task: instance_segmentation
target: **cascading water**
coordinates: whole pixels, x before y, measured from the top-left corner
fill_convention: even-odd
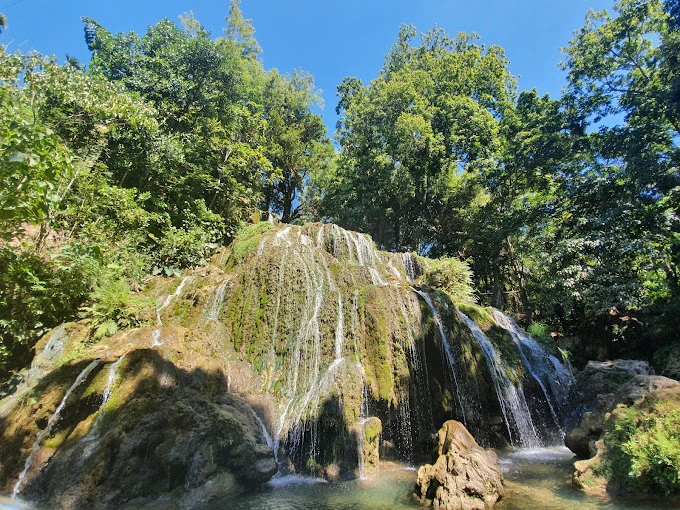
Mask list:
[[[220,284],[211,298],[209,304],[206,308],[205,314],[205,318],[209,321],[213,321],[218,320],[220,311],[225,298],[226,289],[228,284],[228,280],[224,279]]]
[[[458,369],[456,363],[455,357],[447,338],[441,318],[429,295],[417,289],[411,289],[416,293],[423,298],[430,309],[434,320],[439,330],[441,342],[443,348],[450,373],[453,379],[457,398],[464,424],[467,428],[467,422],[462,395],[460,390]]]
[[[20,474],[16,483],[13,489],[12,499],[15,499],[21,489],[27,473],[34,461],[39,451],[43,439],[51,433],[52,429],[59,419],[60,415],[70,396],[77,388],[99,364],[99,360],[94,360],[81,372],[66,393],[54,413],[49,419],[46,427],[39,432],[33,445],[31,452],[25,462],[24,468]]]
[[[413,283],[417,277],[417,268],[415,260],[411,253],[402,253],[402,260],[404,267],[405,272],[409,283]]]
[[[508,373],[509,368],[505,367],[492,343],[476,323],[458,309],[456,309],[460,317],[467,325],[483,352],[487,363],[505,420],[512,446],[530,448],[540,447],[541,443],[537,433],[520,383],[516,374],[512,372],[513,378],[519,382],[515,384]],[[514,438],[513,429],[517,432],[518,437]]]
[[[417,395],[419,396],[417,406],[420,415],[419,417],[422,424],[427,430],[434,430],[435,428],[432,413],[432,405],[429,397],[431,393],[424,341],[420,343],[422,348],[418,349],[413,335],[412,326],[404,303],[400,301],[401,312],[406,331],[406,343],[403,347],[407,355],[410,370]]]
[[[163,324],[161,318],[161,312],[171,303],[173,299],[179,296],[184,286],[191,276],[185,276],[181,281],[177,288],[172,294],[168,295],[160,307],[156,309],[157,325],[162,326]]]
[[[104,416],[104,410],[112,395],[113,391],[113,386],[116,380],[119,367],[125,357],[125,353],[115,362],[110,365],[106,388],[105,388],[101,405],[97,414],[88,433],[83,440],[88,441],[96,439],[100,434],[102,423]]]
[[[550,355],[532,338],[522,331],[513,319],[494,308],[493,313],[495,322],[510,334],[519,352],[523,363],[542,391],[555,423],[563,436],[559,414],[559,410],[566,402],[569,390],[575,379],[569,370],[554,356]]]

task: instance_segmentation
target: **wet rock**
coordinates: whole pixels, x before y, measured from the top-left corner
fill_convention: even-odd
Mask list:
[[[611,392],[597,394],[595,408],[584,415],[582,419],[565,437],[565,445],[579,457],[585,460],[596,455],[597,449],[595,444],[601,437],[606,416],[620,404],[629,406],[639,402],[649,393],[672,387],[680,386],[680,382],[662,376],[648,375],[630,375],[636,372],[613,370],[607,366],[604,373],[614,374],[618,376],[624,373],[630,376],[625,383],[615,385],[613,381],[609,380],[606,385],[599,386],[611,390]],[[640,362],[641,365],[627,364],[626,367],[648,368],[647,362]],[[605,378],[597,378],[602,382],[608,380]],[[603,374],[602,370],[595,373]]]
[[[126,504],[148,504],[178,493],[196,503],[227,496],[263,484],[278,471],[272,448],[265,442],[253,411],[244,399],[224,392],[220,375],[197,371],[186,373],[160,357],[153,351],[138,351],[127,355],[121,367],[120,383],[97,433],[87,435],[88,427],[79,424],[72,430],[69,421],[80,422],[79,414],[97,412],[97,407],[89,408],[91,399],[82,394],[68,404],[53,440],[63,441],[56,450],[45,443],[20,495],[42,508],[117,508]],[[160,384],[164,377],[172,378],[177,383],[168,387]]]
[[[352,430],[352,434],[354,434],[357,442],[358,465],[358,476],[360,477],[378,474],[379,469],[381,440],[382,434],[382,421],[377,417],[362,419]]]
[[[443,510],[487,510],[493,507],[496,502],[504,496],[503,479],[497,455],[492,451],[480,447],[472,436],[460,422],[451,420],[446,422],[438,433],[438,457],[433,465],[428,464],[421,466],[418,472],[416,484],[416,494],[422,503]]]

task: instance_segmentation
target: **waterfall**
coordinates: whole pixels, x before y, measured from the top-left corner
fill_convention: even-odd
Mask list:
[[[364,426],[367,420],[365,419],[360,419],[357,423],[358,427],[357,440],[357,451],[358,471],[359,479],[365,479],[365,471],[364,448]]]
[[[269,365],[268,382],[271,390],[272,376],[276,368],[276,341],[278,329],[278,325],[282,290],[285,272],[285,264],[288,251],[284,250],[282,254],[279,266],[279,272],[277,286],[277,293],[274,317],[270,347],[267,357],[267,361]]]
[[[377,269],[373,267],[369,267],[369,272],[370,272],[373,285],[380,286],[387,286],[387,284],[382,278],[379,273]]]
[[[419,399],[417,408],[420,412],[421,422],[425,425],[428,430],[435,430],[432,412],[432,406],[430,398],[432,394],[430,389],[429,378],[424,342],[420,342],[422,347],[420,351],[416,345],[412,330],[412,325],[405,307],[403,301],[400,301],[401,312],[407,334],[406,339],[406,343],[403,347],[407,355],[410,371],[413,375],[412,379]]]
[[[505,420],[512,446],[531,448],[540,446],[540,442],[520,383],[514,384],[491,341],[487,338],[478,325],[458,309],[456,309],[460,317],[467,325],[483,352],[487,363]],[[513,437],[511,421],[514,425],[518,435],[516,441]],[[513,374],[517,380],[517,375]]]
[[[454,354],[448,341],[441,318],[430,297],[425,293],[417,289],[411,289],[424,299],[430,309],[431,313],[440,333],[441,343],[444,350],[449,370],[452,376],[455,388],[457,398],[464,424],[467,428],[467,422],[461,393],[458,381],[458,371]]]
[[[206,308],[205,314],[205,318],[209,321],[213,321],[218,320],[220,311],[225,297],[226,289],[228,284],[228,280],[224,279],[220,284],[211,298],[209,305]]]
[[[285,242],[287,246],[291,247],[293,243],[289,240],[288,235],[292,227],[289,226],[279,231],[275,234],[275,240],[274,245],[277,246],[281,245],[282,242]]]
[[[154,328],[153,332],[152,333],[152,340],[151,347],[161,346],[162,344],[161,339],[160,341],[161,335],[161,329],[159,328]]]
[[[87,441],[96,439],[98,437],[104,415],[104,410],[113,392],[113,386],[116,379],[118,368],[125,357],[125,353],[115,362],[110,365],[107,384],[103,394],[103,399],[98,412],[88,434],[82,439]]]
[[[532,338],[521,330],[514,320],[499,310],[493,309],[493,315],[496,323],[509,333],[518,349],[522,362],[541,389],[556,424],[563,436],[564,434],[561,428],[561,421],[558,415],[559,408],[565,404],[570,387],[574,382],[574,378],[567,368],[554,356],[550,355]]]
[[[50,434],[54,426],[59,419],[61,412],[65,406],[70,396],[73,392],[99,364],[99,360],[95,360],[90,363],[78,376],[75,381],[67,391],[54,413],[49,419],[45,428],[38,432],[37,436],[32,448],[31,452],[25,462],[24,468],[19,477],[13,489],[12,499],[16,498],[20,491],[26,475],[39,451],[42,440]]]
[[[417,271],[415,259],[411,253],[402,253],[402,260],[407,278],[410,283],[412,283],[416,280],[417,276]]]
[[[235,397],[244,403],[257,423],[260,429],[263,438],[268,446],[274,448],[275,443],[268,431],[266,426],[263,421],[251,405],[245,398],[240,395],[232,393],[231,395]],[[275,459],[277,454],[275,451]]]
[[[186,275],[181,281],[176,289],[173,294],[168,295],[160,307],[156,309],[157,325],[162,326],[162,321],[160,315],[163,309],[164,309],[171,303],[173,299],[179,296],[183,288],[186,283],[191,277]]]

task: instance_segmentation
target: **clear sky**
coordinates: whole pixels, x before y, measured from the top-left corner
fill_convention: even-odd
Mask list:
[[[356,76],[367,82],[376,76],[383,63],[385,55],[395,40],[401,23],[409,23],[424,31],[436,24],[452,35],[461,31],[479,33],[483,44],[498,44],[504,47],[511,62],[510,69],[519,79],[520,90],[536,88],[542,93],[557,95],[565,84],[565,74],[557,67],[561,59],[559,48],[567,44],[574,31],[582,26],[588,9],[611,9],[612,0],[334,0],[242,0],[241,7],[245,17],[253,20],[257,39],[263,49],[262,58],[266,69],[277,68],[283,73],[302,68],[313,75],[326,104],[322,114],[331,134],[335,126],[336,87],[346,75]],[[90,61],[84,38],[80,16],[92,17],[112,32],[127,31],[145,32],[147,26],[165,17],[178,22],[178,15],[191,10],[199,21],[215,36],[221,35],[230,1],[200,0],[115,0],[0,0],[0,11],[7,15],[8,26],[0,41],[11,49],[32,50],[55,55],[63,62],[67,53],[84,62]]]

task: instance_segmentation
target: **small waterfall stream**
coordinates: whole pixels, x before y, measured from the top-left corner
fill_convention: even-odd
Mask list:
[[[224,279],[217,288],[215,292],[212,296],[208,306],[206,308],[205,314],[205,318],[209,321],[215,321],[219,319],[219,314],[223,303],[225,298],[226,289],[228,284],[228,280]]]
[[[512,373],[517,383],[513,382],[508,373],[509,367],[507,370],[494,346],[478,325],[462,312],[456,309],[460,317],[468,327],[477,341],[484,354],[502,410],[512,446],[527,448],[535,448],[541,444],[528,407],[521,385],[516,374]],[[512,423],[518,437],[514,438]]]
[[[460,390],[458,369],[456,365],[456,360],[450,344],[444,330],[444,327],[440,316],[429,295],[417,289],[413,288],[412,290],[424,299],[431,311],[434,321],[438,328],[440,335],[441,343],[444,350],[446,359],[454,384],[459,407],[461,411],[464,424],[467,428],[467,422],[462,395]]]
[[[40,446],[44,438],[49,436],[54,426],[60,418],[60,414],[65,406],[70,396],[99,364],[99,360],[94,360],[80,373],[72,385],[67,391],[56,409],[54,414],[50,417],[45,428],[38,432],[37,436],[32,448],[31,452],[25,462],[24,468],[20,474],[16,483],[13,489],[12,499],[15,499],[20,492],[27,473],[34,461],[40,449]]]
[[[161,312],[171,303],[173,299],[179,296],[184,286],[191,276],[185,276],[181,281],[177,288],[172,294],[168,295],[160,307],[156,311],[157,325],[162,326],[163,324],[161,318]]]
[[[566,403],[569,389],[574,382],[574,378],[567,368],[554,356],[550,355],[532,338],[521,330],[514,320],[499,310],[494,309],[493,314],[495,321],[510,334],[520,354],[523,363],[542,391],[554,421],[562,436],[564,436],[558,412],[559,408]]]
[[[104,410],[113,393],[113,386],[116,380],[119,367],[126,355],[124,354],[115,362],[110,365],[106,388],[104,390],[102,402],[88,434],[82,439],[85,441],[93,440],[98,438],[104,416]]]

